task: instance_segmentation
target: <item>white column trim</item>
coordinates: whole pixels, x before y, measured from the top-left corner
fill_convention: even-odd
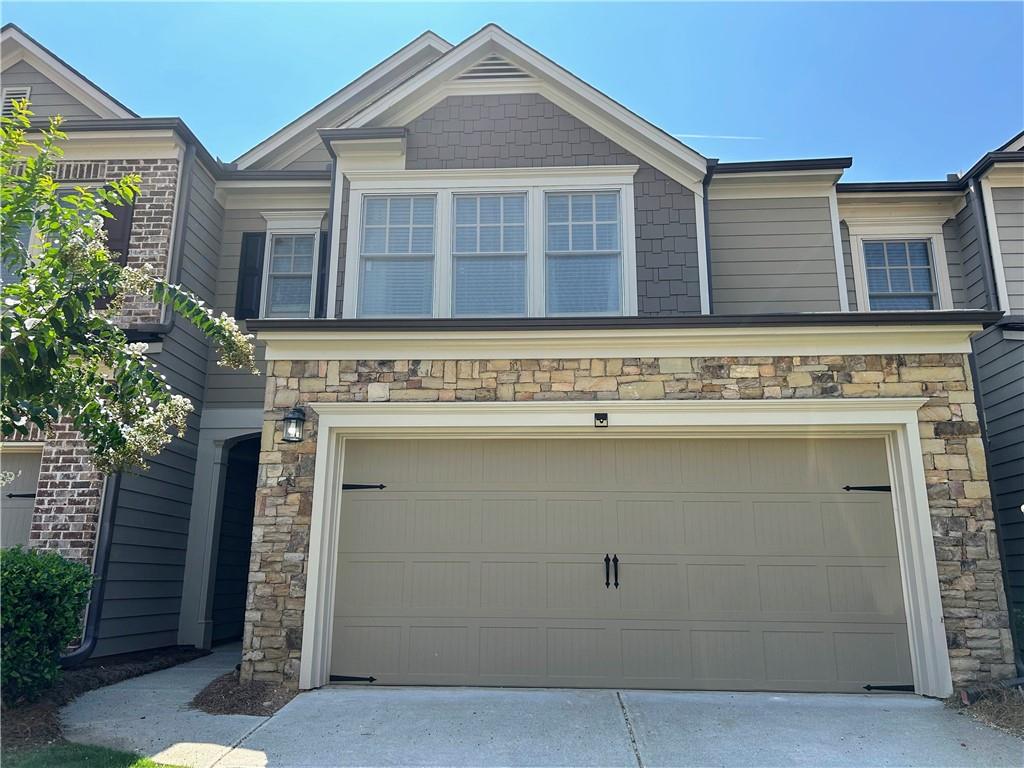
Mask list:
[[[525,438],[722,437],[727,436],[786,437],[874,435],[885,437],[893,494],[893,505],[916,693],[937,697],[949,696],[952,687],[918,427],[917,412],[927,398],[880,398],[869,400],[854,399],[774,401],[674,401],[601,402],[600,409],[609,415],[610,428],[597,430],[593,426],[594,402],[408,403],[311,403],[318,415],[320,440],[316,452],[309,559],[299,686],[306,690],[329,682],[338,541],[338,525],[346,437],[403,438]]]
[[[1003,260],[992,192],[991,180],[983,177],[980,181],[980,187],[983,201],[985,224],[988,237],[994,278],[997,292],[998,309],[1009,312],[1011,308],[1006,280],[1005,264]]]
[[[710,267],[708,252],[707,232],[704,205],[704,196],[694,193],[696,234],[698,257],[698,271],[701,315],[711,315],[711,305],[709,279]]]
[[[834,185],[829,189],[828,200],[833,240],[833,245],[835,258],[840,312],[850,312],[847,282],[845,272],[844,256],[842,249],[842,241],[836,189]]]

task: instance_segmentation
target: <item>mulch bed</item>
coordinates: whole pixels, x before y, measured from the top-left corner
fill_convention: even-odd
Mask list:
[[[90,660],[79,668],[64,671],[56,685],[35,701],[9,706],[4,705],[0,711],[0,733],[4,751],[47,745],[62,740],[58,710],[82,693],[180,664],[208,655],[209,651],[187,647],[173,647],[154,651],[145,651]]]
[[[946,700],[946,705],[959,713],[973,718],[1024,740],[1024,689],[1017,687],[1006,689],[993,688],[982,692],[976,700],[969,704],[965,703],[961,697],[956,695]]]
[[[255,681],[244,684],[240,683],[238,671],[232,671],[215,679],[193,699],[190,706],[211,714],[234,714],[264,716],[271,716],[297,695],[298,691],[263,681]]]

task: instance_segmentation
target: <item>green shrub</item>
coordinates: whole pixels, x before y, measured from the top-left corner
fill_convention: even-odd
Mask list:
[[[43,552],[17,547],[0,551],[0,689],[5,703],[10,704],[22,699],[32,699],[55,683],[59,675],[59,656],[80,633],[82,614],[87,604],[92,581],[91,573],[86,566],[67,560],[54,552]]]

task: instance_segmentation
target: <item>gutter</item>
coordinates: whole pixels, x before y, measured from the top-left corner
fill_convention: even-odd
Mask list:
[[[109,555],[113,538],[114,520],[118,504],[121,476],[119,472],[106,477],[100,515],[100,523],[95,550],[93,569],[94,580],[86,613],[85,627],[81,644],[75,650],[59,659],[62,668],[67,669],[78,667],[90,658],[96,647],[109,566]]]

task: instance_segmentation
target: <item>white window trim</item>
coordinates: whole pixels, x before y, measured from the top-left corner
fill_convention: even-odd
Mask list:
[[[849,231],[858,311],[862,312],[891,310],[871,310],[863,246],[864,240],[895,240],[906,239],[929,240],[933,275],[936,285],[938,305],[933,311],[950,310],[954,308],[942,227],[947,217],[926,217],[911,219],[888,219],[882,220],[846,219]]]
[[[612,316],[637,316],[638,310],[633,177],[638,166],[588,166],[580,167],[487,169],[469,169],[449,171],[353,171],[346,173],[350,183],[345,275],[342,315],[346,320],[358,317],[363,198],[368,195],[436,194],[435,225],[434,301],[432,318],[452,318],[452,221],[453,199],[456,194],[523,193],[527,194],[527,317],[545,317],[545,220],[544,195],[549,192],[619,191],[621,208],[622,264],[620,310]]]
[[[320,235],[324,212],[320,211],[291,211],[287,212],[266,212],[260,213],[267,222],[261,285],[260,308],[260,319],[267,318],[267,312],[269,299],[268,292],[273,236],[278,235],[313,235],[313,263],[308,317],[312,318],[315,313],[317,286],[319,274],[319,261]]]

